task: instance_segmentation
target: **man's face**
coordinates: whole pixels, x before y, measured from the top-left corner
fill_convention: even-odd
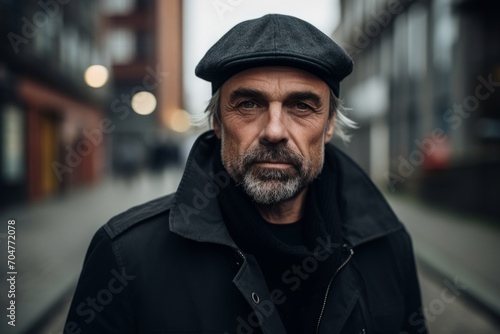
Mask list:
[[[214,129],[217,136],[222,142],[222,158],[224,166],[237,184],[241,184],[248,195],[258,203],[265,204],[280,203],[296,196],[318,175],[322,168],[324,156],[324,144],[331,139],[333,132],[333,117],[329,120],[329,87],[325,82],[310,73],[297,69],[285,67],[259,67],[237,73],[221,86],[221,120],[214,120]]]

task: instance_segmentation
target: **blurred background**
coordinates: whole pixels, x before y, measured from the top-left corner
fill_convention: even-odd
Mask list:
[[[360,128],[353,131],[350,144],[335,143],[355,159],[377,184],[413,237],[423,296],[422,310],[433,333],[500,333],[500,266],[497,259],[500,247],[500,2],[489,0],[313,0],[307,1],[191,0],[0,0],[0,227],[1,271],[7,274],[7,220],[16,221],[16,327],[9,326],[4,314],[0,326],[0,333],[62,333],[67,309],[92,234],[114,214],[176,190],[190,146],[198,135],[209,128],[190,126],[190,116],[200,116],[210,96],[210,85],[194,76],[194,67],[210,46],[236,23],[270,13],[291,14],[312,23],[346,49],[355,61],[354,73],[341,84],[341,99]],[[0,309],[8,306],[6,280],[0,284]]]

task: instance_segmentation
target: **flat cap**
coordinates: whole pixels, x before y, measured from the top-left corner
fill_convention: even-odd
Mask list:
[[[250,68],[265,66],[286,66],[295,67],[310,72],[325,81],[332,89],[335,95],[339,97],[339,83],[352,72],[353,64],[352,60],[346,52],[330,38],[311,24],[295,17],[277,14],[269,14],[260,18],[242,22],[236,25],[211,47],[196,67],[195,72],[197,76],[212,83],[212,93],[216,92],[224,82],[237,73]]]

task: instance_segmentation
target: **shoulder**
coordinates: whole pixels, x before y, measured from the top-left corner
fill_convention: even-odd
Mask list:
[[[392,231],[381,236],[365,242],[356,247],[362,252],[366,252],[368,257],[374,256],[380,252],[390,252],[390,253],[394,259],[404,260],[413,256],[413,248],[411,238],[408,232],[402,223],[399,223],[399,228]]]
[[[356,261],[366,276],[374,278],[374,282],[379,282],[390,276],[397,279],[402,284],[408,276],[410,272],[414,271],[414,255],[411,238],[406,229],[401,224],[401,228],[397,230],[358,246],[355,251]],[[382,275],[377,279],[378,275]]]
[[[164,216],[167,220],[169,211],[170,211],[174,194],[170,194],[134,207],[110,219],[102,228],[111,240],[115,239],[131,230],[143,225],[144,225],[158,217]],[[168,228],[168,220],[167,221],[166,225]]]
[[[399,259],[404,263],[410,263],[414,261],[414,256],[413,245],[411,237],[405,227],[401,224],[402,225],[401,229],[390,234],[387,237],[388,240],[394,253],[399,254]]]

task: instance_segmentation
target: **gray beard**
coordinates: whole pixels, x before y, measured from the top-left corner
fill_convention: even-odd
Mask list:
[[[247,195],[259,204],[273,204],[280,203],[292,198],[300,192],[305,186],[299,174],[291,176],[282,171],[276,170],[265,170],[264,172],[256,173],[249,172],[244,175],[242,180],[240,183]]]
[[[313,170],[311,161],[307,161],[301,156],[293,151],[285,145],[261,146],[247,151],[243,157],[237,160],[226,157],[224,143],[221,149],[222,161],[223,165],[237,185],[241,186],[247,195],[257,203],[262,204],[279,204],[296,196],[311,182],[315,179],[323,167],[323,159],[320,163],[320,167],[317,171]],[[293,167],[285,169],[261,168],[254,164],[260,161],[268,161],[270,160],[288,163]]]

